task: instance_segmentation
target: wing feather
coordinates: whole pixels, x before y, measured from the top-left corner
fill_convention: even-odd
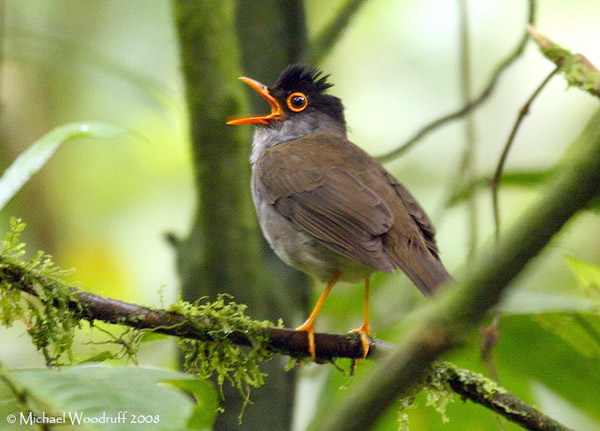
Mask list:
[[[261,169],[260,172],[276,172],[276,174],[262,174],[258,179],[261,189],[269,202],[297,228],[312,236],[324,245],[346,257],[372,266],[383,271],[390,273],[394,272],[394,264],[384,252],[382,235],[389,231],[393,223],[393,216],[389,208],[381,198],[351,174],[343,169],[335,167],[315,172],[295,166],[293,171],[286,169],[285,163],[280,163],[277,170]],[[262,163],[269,163],[263,158]]]

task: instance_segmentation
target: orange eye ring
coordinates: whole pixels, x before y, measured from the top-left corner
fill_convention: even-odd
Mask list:
[[[308,105],[308,99],[305,94],[300,92],[296,92],[289,95],[286,101],[287,106],[291,111],[296,112],[300,112],[304,110]]]

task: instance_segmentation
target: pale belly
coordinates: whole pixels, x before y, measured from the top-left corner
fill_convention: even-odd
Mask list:
[[[262,232],[271,247],[281,260],[287,264],[324,282],[331,280],[336,274],[340,274],[340,281],[355,282],[362,281],[377,269],[372,267],[349,259],[340,255],[321,244],[312,237],[298,230],[284,217],[277,212],[274,208],[255,193],[254,200]]]

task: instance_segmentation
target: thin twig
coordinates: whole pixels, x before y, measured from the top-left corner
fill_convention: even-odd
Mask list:
[[[542,82],[536,89],[520,110],[518,116],[503,150],[494,174],[490,181],[490,185],[492,194],[492,203],[494,219],[496,240],[499,240],[500,230],[500,219],[498,197],[498,190],[501,177],[508,154],[511,148],[519,128],[525,116],[529,113],[530,107],[533,102],[542,90],[556,73],[560,70],[557,66]]]
[[[318,64],[327,56],[348,26],[349,23],[359,10],[366,0],[347,0],[345,4],[340,8],[336,15],[315,38],[310,44],[310,62],[313,64]]]
[[[530,34],[525,31],[515,50],[502,61],[494,71],[488,84],[479,97],[464,106],[458,110],[437,119],[418,130],[412,137],[397,148],[377,158],[382,162],[388,162],[402,155],[414,146],[418,141],[431,132],[441,126],[449,122],[460,118],[469,113],[484,102],[492,93],[495,88],[500,76],[523,52]],[[531,25],[535,22],[536,0],[528,0],[529,6],[527,23]]]
[[[521,122],[528,113],[532,102],[555,74],[562,72],[570,85],[577,87],[595,96],[600,98],[600,72],[583,54],[573,54],[568,50],[563,48],[540,33],[530,24],[527,31],[532,35],[534,42],[538,44],[543,54],[556,65],[555,69],[551,72],[534,92],[527,102],[521,109],[500,158],[494,175],[490,182],[492,194],[492,202],[494,217],[496,241],[500,233],[500,220],[498,199],[498,189],[505,162]]]

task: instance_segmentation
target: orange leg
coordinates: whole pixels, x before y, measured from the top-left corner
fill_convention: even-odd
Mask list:
[[[363,358],[367,358],[366,357],[369,351],[370,345],[368,336],[370,335],[369,310],[369,297],[370,283],[370,279],[367,277],[365,280],[365,303],[364,320],[362,325],[358,328],[349,332],[352,333],[357,332],[360,334],[363,351]]]
[[[316,356],[315,344],[314,335],[315,330],[314,327],[314,322],[325,300],[332,288],[337,282],[341,275],[338,273],[329,281],[325,289],[316,304],[313,310],[307,320],[300,326],[295,330],[307,332],[309,348],[309,351],[314,362]]]

